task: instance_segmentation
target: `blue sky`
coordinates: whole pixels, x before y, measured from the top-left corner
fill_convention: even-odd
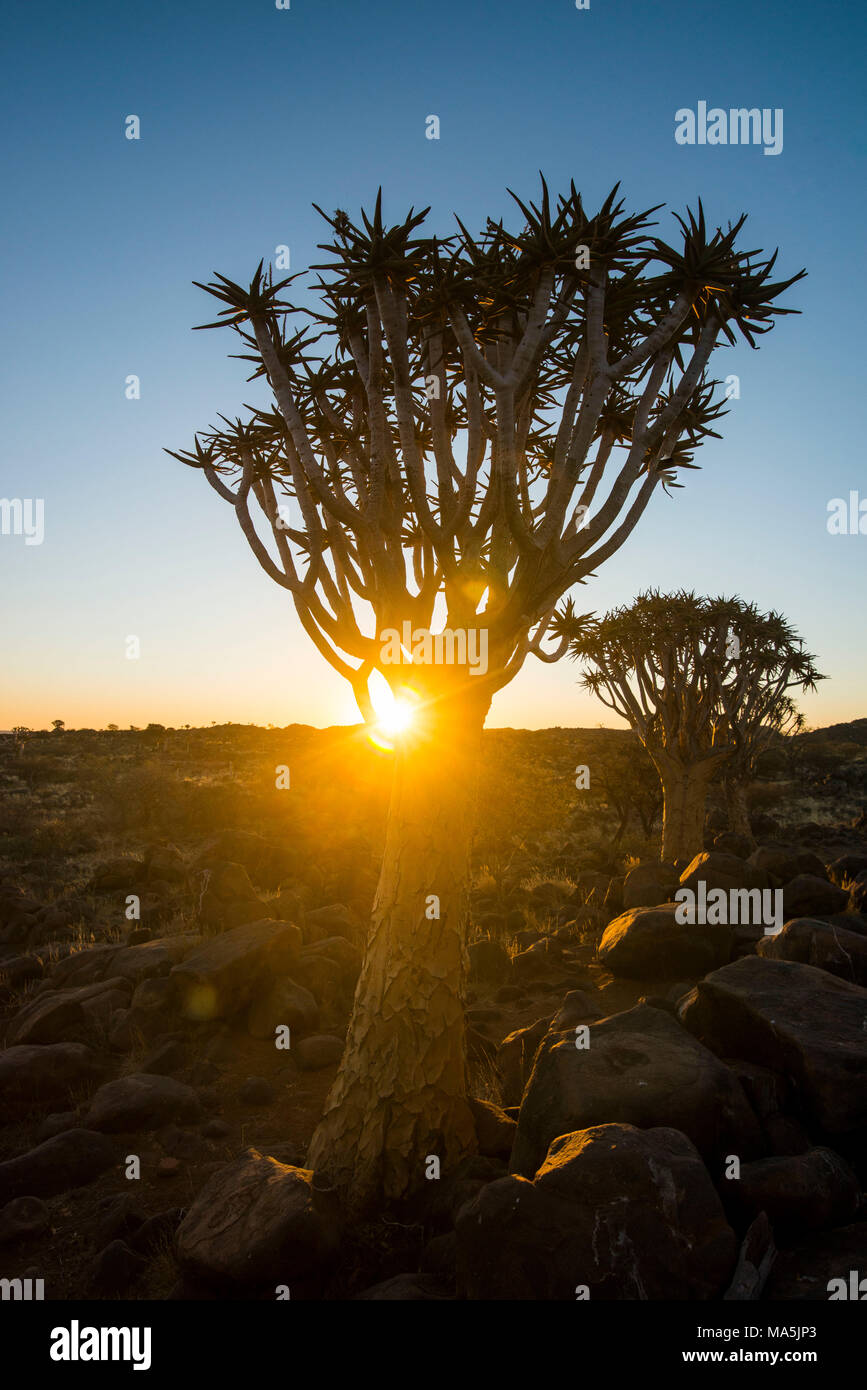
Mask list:
[[[266,1],[48,4],[5,7],[2,269],[6,329],[0,349],[5,424],[0,452],[0,496],[45,498],[45,543],[0,535],[4,627],[0,727],[65,718],[69,726],[223,721],[328,724],[358,718],[349,691],[309,645],[284,594],[258,569],[226,504],[161,449],[188,447],[195,430],[257,398],[229,335],[189,331],[212,316],[209,300],[191,285],[218,270],[238,281],[288,243],[295,271],[317,260],[325,226],[310,206],[369,207],[381,183],[388,215],[431,204],[430,230],[451,231],[453,210],[471,227],[508,211],[507,187],[534,197],[540,168],[554,191],[573,178],[592,208],[618,179],[631,210],[662,202],[678,212],[701,196],[713,223],[749,212],[744,245],[780,249],[781,272],[810,271],[783,302],[804,312],[781,320],[756,353],[742,345],[713,359],[716,375],[739,374],[741,394],[682,491],[657,497],[629,542],[577,596],[581,612],[627,602],[646,585],[735,593],[788,614],[829,679],[802,706],[813,725],[867,714],[862,612],[867,536],[827,534],[827,501],[855,489],[866,499],[862,325],[864,320],[863,12],[843,3],[701,5],[595,0],[582,12],[569,0],[410,4],[389,0],[294,0],[287,12]],[[536,727],[614,722],[605,709],[577,688],[575,667],[532,663],[495,701],[488,724]],[[784,109],[784,150],[775,157],[754,146],[679,146],[674,139],[676,109],[707,105]],[[127,115],[140,116],[141,140],[123,138]],[[441,139],[425,139],[425,116],[440,116]],[[124,380],[139,375],[141,400],[125,400]],[[139,661],[124,658],[128,634],[141,640]],[[670,211],[661,212],[661,235],[674,236]]]

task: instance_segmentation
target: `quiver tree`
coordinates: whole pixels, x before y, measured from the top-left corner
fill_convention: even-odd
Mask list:
[[[630,737],[628,745],[607,750],[598,774],[594,767],[592,785],[604,799],[617,820],[617,827],[611,842],[614,847],[619,845],[633,818],[637,818],[644,836],[649,839],[663,803],[660,781],[655,767],[638,740]]]
[[[721,771],[732,778],[731,798],[741,800],[746,817],[743,782],[759,753],[798,716],[788,691],[813,687],[820,677],[789,624],[778,613],[765,613],[737,598],[708,599],[683,591],[666,596],[652,590],[598,620],[576,615],[570,599],[557,614],[556,631],[569,641],[570,656],[586,665],[580,683],[631,725],[656,766],[663,788],[662,860],[686,862],[702,851],[708,787]]]
[[[378,196],[372,217],[333,213],[315,309],[294,307],[261,263],[247,288],[220,276],[204,288],[224,305],[215,324],[237,333],[255,377],[266,377],[276,407],[221,421],[176,457],[199,470],[230,507],[264,572],[290,594],[302,626],[325,659],[350,682],[366,719],[370,676],[377,670],[416,714],[397,749],[384,859],[342,1064],[308,1154],[309,1164],[327,1171],[355,1210],[421,1185],[426,1154],[436,1154],[445,1168],[475,1146],[466,1093],[463,1007],[464,895],[471,830],[471,793],[483,723],[494,693],[514,678],[529,654],[553,662],[566,648],[548,641],[557,602],[624,544],[659,486],[672,484],[722,410],[707,364],[719,339],[754,338],[772,327],[777,297],[794,281],[772,283],[773,260],[736,247],[744,219],[710,235],[701,208],[680,222],[676,247],[650,235],[651,211],[626,216],[615,189],[594,216],[587,215],[575,186],[553,206],[543,182],[539,206],[515,200],[521,216],[515,230],[491,219],[477,238],[463,227],[448,239],[417,235],[427,211],[387,226]],[[487,643],[486,666],[430,661],[430,644],[421,641],[396,664],[391,636],[406,623],[412,633],[475,631]]]
[[[725,765],[724,792],[729,830],[741,835],[754,849],[756,844],[750,819],[748,790],[756,775],[758,761],[763,753],[778,745],[780,741],[803,731],[806,727],[803,715],[791,699],[784,697],[779,700],[775,709],[769,713],[767,721],[759,724],[752,739],[740,741],[733,756]]]
[[[805,721],[790,692],[812,690],[823,677],[816,669],[813,656],[803,651],[803,642],[783,616],[776,612],[762,613],[753,605],[744,605],[733,621],[737,653],[728,679],[721,686],[721,705],[735,750],[723,769],[729,828],[754,844],[748,808],[747,787],[756,775],[756,765],[762,754],[781,740],[803,731]]]

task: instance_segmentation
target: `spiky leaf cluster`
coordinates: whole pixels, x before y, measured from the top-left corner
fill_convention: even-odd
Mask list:
[[[673,486],[724,410],[708,365],[716,343],[740,332],[751,344],[784,312],[775,302],[800,276],[771,281],[775,257],[737,249],[744,218],[710,233],[702,208],[679,219],[676,245],[653,234],[655,208],[629,215],[616,187],[592,215],[575,188],[553,200],[543,179],[538,203],[513,196],[515,223],[490,219],[475,237],[459,220],[452,236],[423,235],[428,208],[390,224],[379,192],[371,215],[323,214],[331,233],[317,271],[315,310],[284,297],[297,276],[277,280],[261,262],[247,287],[219,275],[202,287],[224,307],[204,328],[228,327],[239,337],[252,380],[266,378],[274,406],[246,406],[243,418],[222,417],[174,457],[202,471],[220,496],[232,504],[248,541],[266,572],[290,592],[304,627],[327,659],[360,690],[380,662],[378,633],[405,620],[429,627],[435,601],[444,601],[451,626],[483,621],[490,638],[489,692],[510,681],[530,651],[546,660],[560,654],[544,647],[559,598],[619,548],[638,522],[656,488]]]

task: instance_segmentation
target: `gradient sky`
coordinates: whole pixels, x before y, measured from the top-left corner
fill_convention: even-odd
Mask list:
[[[865,499],[863,341],[865,316],[863,51],[866,14],[850,4],[742,0],[686,5],[670,0],[595,0],[582,12],[569,0],[436,0],[295,0],[282,12],[269,0],[67,3],[4,6],[2,275],[6,328],[0,350],[4,427],[0,453],[0,496],[45,499],[45,543],[0,535],[3,628],[0,727],[66,725],[356,722],[353,697],[301,632],[289,598],[258,569],[230,510],[198,476],[161,452],[189,446],[195,431],[257,399],[229,334],[189,332],[213,315],[212,302],[190,284],[218,270],[240,281],[285,242],[296,271],[317,260],[325,226],[310,206],[370,207],[381,183],[387,216],[430,204],[429,230],[451,232],[453,210],[473,229],[509,210],[507,187],[534,198],[541,168],[554,192],[574,178],[592,211],[617,179],[633,212],[661,201],[678,212],[701,196],[713,224],[749,212],[744,247],[780,248],[780,272],[810,271],[782,302],[804,312],[782,320],[754,353],[746,345],[714,355],[715,375],[739,374],[742,391],[682,492],[658,494],[630,541],[576,597],[581,612],[627,602],[646,585],[730,593],[785,611],[830,679],[801,705],[813,726],[864,715],[867,656],[863,627],[867,535],[828,535],[827,501],[857,489]],[[533,662],[494,700],[489,726],[541,727],[620,722],[576,685],[576,667]],[[784,109],[784,149],[777,157],[752,146],[683,147],[674,142],[676,109],[707,105]],[[141,117],[141,140],[123,138],[128,114]],[[425,139],[425,117],[440,116],[440,141]],[[124,380],[139,375],[141,400],[125,400]],[[127,635],[140,637],[141,659],[125,659]],[[673,218],[662,211],[660,235],[674,237]]]

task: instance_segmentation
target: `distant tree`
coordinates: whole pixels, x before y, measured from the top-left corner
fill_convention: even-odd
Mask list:
[[[560,598],[621,548],[659,487],[674,484],[724,408],[707,366],[719,338],[754,337],[772,328],[776,298],[797,278],[772,284],[774,260],[736,248],[744,219],[710,234],[701,208],[680,220],[676,247],[650,235],[650,212],[625,216],[616,188],[590,217],[574,185],[553,207],[543,182],[540,205],[521,203],[516,227],[489,219],[481,235],[417,236],[427,210],[388,226],[380,202],[356,224],[340,209],[331,216],[319,310],[301,309],[281,298],[291,279],[275,282],[260,264],[247,288],[218,275],[205,289],[223,305],[214,326],[233,329],[256,378],[266,378],[276,405],[207,430],[176,458],[200,471],[233,512],[260,566],[290,595],[303,628],[322,656],[350,683],[364,718],[374,720],[368,681],[378,671],[413,717],[397,744],[385,853],[342,1063],[306,1158],[310,1167],[325,1170],[356,1212],[424,1186],[425,1156],[435,1152],[446,1170],[475,1147],[475,1129],[466,1097],[465,934],[472,798],[483,725],[493,696],[514,678],[530,654],[554,662],[567,647],[545,647]],[[461,636],[485,644],[485,667],[432,658],[434,630],[447,632],[453,656]],[[404,655],[395,654],[394,632],[403,637]]]
[[[65,720],[56,719],[56,720],[51,721],[52,731],[56,733],[62,733],[65,729]]]
[[[570,600],[558,614],[558,631],[570,640],[570,656],[586,664],[581,683],[632,726],[657,768],[663,789],[662,859],[670,861],[688,860],[702,850],[708,786],[723,768],[732,775],[729,807],[736,809],[736,825],[740,830],[746,810],[743,782],[761,749],[796,716],[788,690],[812,688],[821,677],[788,623],[776,612],[764,614],[739,598],[701,598],[684,590],[667,596],[651,590],[599,620],[577,616]]]
[[[119,726],[115,723],[110,723],[106,725],[107,731],[115,732],[119,731]]]
[[[32,734],[32,730],[26,726],[16,725],[18,726],[13,726],[12,732],[16,739],[21,742],[27,738]]]
[[[761,614],[751,607],[738,621],[739,652],[732,677],[721,686],[721,702],[734,746],[733,754],[724,767],[724,788],[730,829],[755,844],[749,817],[748,786],[755,779],[762,755],[803,731],[806,722],[788,692],[792,689],[813,690],[824,677],[814,667],[814,657],[803,651],[803,644],[789,623],[778,613]]]
[[[614,749],[607,753],[601,767],[596,774],[593,783],[617,817],[618,824],[613,843],[619,844],[633,817],[637,817],[646,838],[652,836],[654,824],[663,807],[663,795],[659,776],[654,765],[637,738],[633,746]]]

